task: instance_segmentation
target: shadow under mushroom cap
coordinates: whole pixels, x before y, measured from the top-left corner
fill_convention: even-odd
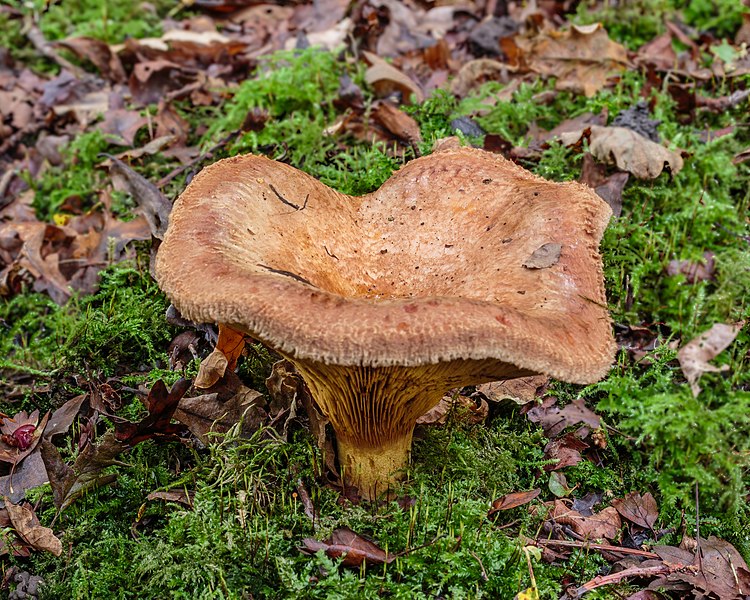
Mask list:
[[[222,323],[243,330],[290,357],[330,364],[377,367],[422,365],[446,361],[493,359],[576,383],[592,383],[606,374],[615,352],[607,308],[598,245],[612,211],[590,188],[577,183],[551,183],[496,155],[470,148],[448,149],[408,163],[375,192],[358,198],[343,195],[290,166],[254,154],[222,160],[201,171],[175,203],[167,233],[157,255],[156,274],[159,284],[182,314],[193,321]]]

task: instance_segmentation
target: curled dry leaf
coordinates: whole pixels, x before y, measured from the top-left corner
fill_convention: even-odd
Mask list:
[[[633,492],[621,499],[613,500],[611,504],[618,512],[624,518],[646,529],[652,529],[658,517],[658,509],[656,501],[650,492],[648,492],[642,496],[637,492]]]
[[[236,331],[225,325],[219,324],[219,331],[217,344],[215,349],[207,358],[202,361],[194,384],[196,388],[205,389],[212,387],[223,377],[227,370],[233,372],[237,365],[237,361],[242,354],[245,346],[245,337],[243,333]]]
[[[500,402],[508,400],[520,405],[526,404],[534,400],[543,393],[549,381],[549,377],[542,375],[534,375],[536,376],[522,377],[504,381],[492,382],[476,386],[477,391],[483,395],[491,402]]]
[[[733,324],[715,324],[708,330],[689,342],[678,351],[678,359],[681,368],[691,388],[693,395],[697,396],[701,390],[698,382],[702,374],[706,372],[721,372],[729,369],[728,364],[717,367],[709,363],[732,343],[744,325],[744,321]]]
[[[607,32],[598,24],[586,26],[574,26],[565,31],[547,30],[536,32],[527,37],[518,35],[501,39],[501,46],[511,65],[522,70],[529,70],[545,76],[556,77],[556,89],[582,93],[588,97],[592,96],[606,84],[609,76],[615,72],[625,69],[629,64],[625,47],[609,39]]]
[[[567,525],[579,535],[586,539],[604,539],[612,540],[616,539],[622,524],[617,510],[612,507],[608,507],[599,512],[587,517],[570,508],[561,500],[555,500],[550,507],[549,518],[557,523]]]
[[[687,283],[693,284],[698,282],[710,280],[714,279],[715,269],[715,256],[713,252],[708,251],[703,254],[703,260],[698,261],[684,260],[673,260],[668,263],[666,270],[667,274],[671,276],[680,274],[684,275]]]
[[[19,537],[27,544],[37,550],[46,551],[50,552],[56,556],[60,556],[62,552],[62,543],[54,534],[52,530],[46,527],[41,526],[37,517],[32,509],[23,505],[15,505],[6,497],[4,501],[12,525]]]
[[[680,154],[650,140],[630,129],[622,127],[604,127],[594,125],[587,129],[566,133],[560,136],[561,141],[567,146],[572,146],[578,143],[588,131],[590,142],[589,152],[598,160],[608,164],[615,164],[620,170],[628,172],[640,179],[656,179],[667,165],[671,173],[675,174],[683,168],[684,162]]]
[[[369,565],[376,565],[389,564],[395,559],[395,555],[389,555],[372,541],[356,533],[347,527],[335,529],[328,541],[321,542],[311,538],[303,538],[303,547],[299,549],[306,554],[313,554],[322,549],[328,557],[336,559],[342,558],[342,565],[352,567],[358,567],[365,563]]]
[[[548,268],[558,263],[560,258],[562,245],[558,243],[545,243],[534,251],[522,266],[528,269],[539,269]]]
[[[413,95],[416,102],[422,102],[424,99],[424,95],[420,87],[410,78],[401,71],[383,59],[372,53],[367,51],[363,51],[363,56],[370,65],[366,71],[365,76],[365,81],[374,88],[377,94],[381,96],[386,96],[394,92],[400,92],[404,103],[410,103]]]
[[[553,397],[548,397],[539,405],[533,407],[527,411],[527,418],[532,422],[540,425],[544,428],[546,437],[553,438],[559,435],[565,428],[582,423],[596,429],[600,426],[600,417],[584,405],[585,401],[579,398],[562,408],[555,406],[557,399]]]
[[[497,512],[507,510],[526,504],[539,496],[541,492],[540,487],[532,490],[521,492],[515,492],[503,495],[494,501],[488,515],[489,516]]]

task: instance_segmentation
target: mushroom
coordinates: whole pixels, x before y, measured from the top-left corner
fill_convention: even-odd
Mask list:
[[[372,194],[352,198],[285,164],[254,155],[231,157],[204,168],[176,201],[168,229],[156,259],[156,279],[178,310],[191,321],[221,323],[260,340],[295,364],[336,433],[339,459],[347,481],[370,499],[391,485],[407,465],[415,422],[451,388],[541,373],[576,384],[594,383],[608,372],[615,350],[606,303],[598,246],[611,213],[606,203],[584,184],[549,182],[496,155],[480,150],[447,146],[432,155],[410,161]]]

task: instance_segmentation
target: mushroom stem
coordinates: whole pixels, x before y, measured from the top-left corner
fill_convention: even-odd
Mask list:
[[[346,483],[357,487],[361,496],[371,500],[390,488],[401,475],[408,462],[413,431],[418,418],[437,404],[446,390],[473,382],[484,382],[508,377],[509,369],[526,375],[516,367],[493,361],[458,361],[410,367],[402,366],[378,367],[333,365],[290,358],[306,382],[321,412],[328,418],[337,436],[339,461]]]
[[[368,498],[375,498],[382,493],[389,490],[403,474],[404,469],[408,463],[413,432],[413,428],[401,437],[386,439],[382,445],[374,447],[364,447],[355,440],[348,439],[343,436],[338,436],[337,442],[339,460],[342,468],[344,480],[350,484],[356,486],[362,496]]]

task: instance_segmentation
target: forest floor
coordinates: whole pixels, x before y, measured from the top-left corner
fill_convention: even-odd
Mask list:
[[[0,586],[13,598],[578,598],[748,598],[750,590],[750,334],[743,322],[750,317],[750,86],[750,9],[735,0],[488,1],[300,0],[268,5],[240,0],[9,1],[0,5],[0,489]],[[455,390],[417,429],[410,467],[393,500],[360,501],[338,483],[330,429],[304,409],[313,406],[298,375],[272,351],[249,340],[237,364],[206,390],[191,385],[216,343],[216,328],[166,319],[169,302],[151,276],[150,263],[174,200],[201,168],[221,158],[251,151],[290,164],[349,195],[373,192],[403,163],[431,152],[436,140],[447,137],[499,154],[552,181],[584,181],[609,203],[614,214],[601,245],[608,302],[620,351],[607,378],[585,388],[541,377]]]

